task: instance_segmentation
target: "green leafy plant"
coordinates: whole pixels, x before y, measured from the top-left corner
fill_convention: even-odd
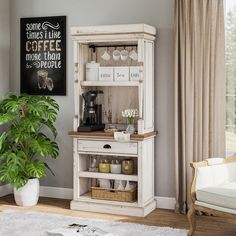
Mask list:
[[[0,126],[5,125],[4,128],[5,131],[1,133],[0,138],[0,182],[8,182],[13,186],[17,188],[23,187],[30,178],[40,178],[46,175],[45,169],[48,168],[53,175],[53,172],[44,160],[45,158],[50,157],[56,159],[59,153],[59,149],[55,139],[58,134],[54,125],[57,117],[57,112],[59,108],[58,104],[52,98],[45,96],[32,96],[25,94],[18,96],[11,94],[0,101]]]

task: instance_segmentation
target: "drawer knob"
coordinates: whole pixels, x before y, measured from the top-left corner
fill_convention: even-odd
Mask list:
[[[111,146],[108,144],[106,144],[102,147],[105,149],[111,149]]]

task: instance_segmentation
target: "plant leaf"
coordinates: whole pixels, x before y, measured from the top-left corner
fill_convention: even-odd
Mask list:
[[[4,132],[0,135],[0,152],[2,149],[3,144],[6,140],[7,136],[7,132],[6,131]]]
[[[2,125],[10,122],[16,119],[16,115],[15,114],[7,113],[4,114],[0,113],[0,125]]]
[[[33,161],[32,161],[26,164],[26,168],[27,172],[28,173],[30,177],[39,178],[46,176],[45,171],[45,167],[44,163],[37,160]]]
[[[38,156],[45,157],[50,156],[54,158],[56,158],[57,157],[59,153],[58,151],[59,149],[56,143],[51,141],[50,139],[45,136],[41,134],[37,137],[37,138],[32,140],[30,144],[30,146],[37,157]]]

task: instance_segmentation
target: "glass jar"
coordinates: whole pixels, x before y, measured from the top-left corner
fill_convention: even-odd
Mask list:
[[[123,174],[132,175],[134,172],[134,161],[130,159],[126,159],[122,161],[122,172]]]
[[[111,173],[118,174],[122,173],[121,172],[121,164],[120,160],[116,159],[114,159],[111,161],[110,168]]]
[[[104,173],[110,173],[110,164],[108,160],[106,159],[102,159],[99,164],[99,172]]]

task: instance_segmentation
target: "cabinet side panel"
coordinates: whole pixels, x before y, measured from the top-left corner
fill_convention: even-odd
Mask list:
[[[80,124],[80,120],[82,119],[83,115],[83,109],[84,101],[82,97],[83,90],[81,86],[81,81],[83,81],[85,80],[86,70],[86,64],[89,60],[89,49],[88,45],[80,44],[78,43],[78,82],[77,91],[74,98],[78,100],[77,109],[78,124],[76,125],[79,126]]]
[[[74,138],[73,141],[73,160],[74,158],[73,163],[73,199],[76,200],[77,200],[79,195],[80,195],[79,192],[79,178],[78,174],[79,172],[79,156],[77,151],[78,149],[77,143],[77,139]]]
[[[78,72],[78,55],[79,51],[78,50],[78,46],[77,42],[73,42],[73,48],[74,70],[74,107],[75,105],[74,110],[75,114],[73,122],[73,129],[76,130],[77,130],[78,124],[78,117],[79,97],[79,93]]]
[[[143,199],[142,197],[143,203],[144,205],[150,201],[153,200],[154,196],[154,137],[143,142],[143,146],[142,153],[143,157],[142,164],[142,184],[143,190],[142,188],[143,195]]]
[[[144,123],[145,121],[144,126],[145,132],[153,131],[154,129],[154,72],[153,74],[154,67],[153,69],[154,63],[153,48],[154,46],[152,42],[147,41],[147,43],[145,40],[145,47],[144,66]]]

